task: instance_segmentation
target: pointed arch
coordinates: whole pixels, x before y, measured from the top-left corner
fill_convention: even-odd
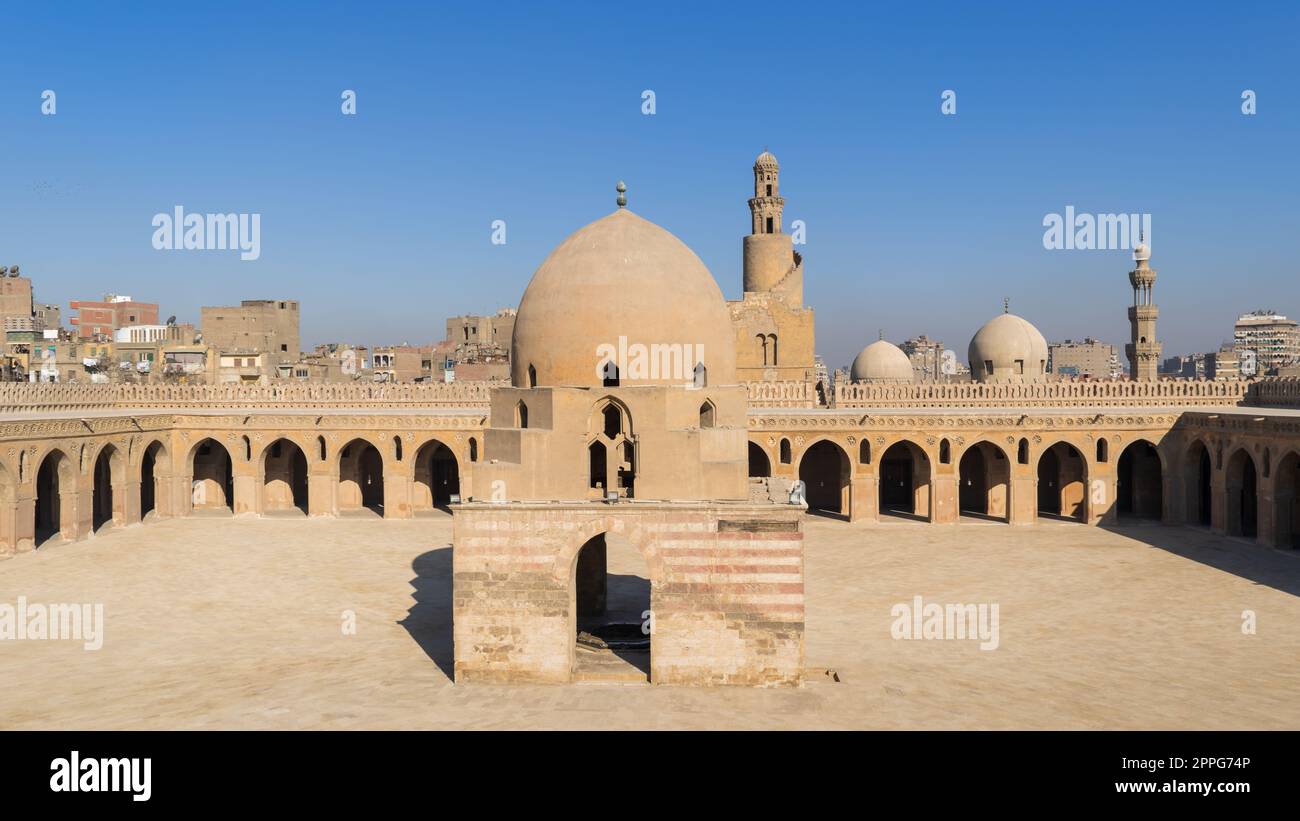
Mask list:
[[[891,514],[908,518],[931,520],[931,477],[932,469],[929,457],[922,446],[905,438],[890,445],[880,456],[878,470],[879,511],[882,515]]]
[[[91,523],[92,531],[98,531],[106,527],[122,524],[125,520],[125,497],[126,458],[119,448],[111,443],[105,443],[96,454],[91,474],[92,482],[92,510]]]
[[[797,474],[805,487],[805,496],[809,509],[846,516],[849,512],[849,498],[851,478],[851,465],[848,453],[837,443],[828,439],[820,439],[802,452]]]
[[[414,493],[411,507],[417,512],[444,509],[460,498],[460,468],[454,452],[447,444],[435,438],[424,443],[416,453],[415,462]]]
[[[751,440],[748,444],[748,477],[753,478],[763,478],[771,476],[771,463],[766,451],[758,443]]]
[[[51,448],[43,456],[38,465],[35,482],[35,505],[34,546],[38,548],[53,541],[75,538],[76,506],[76,463],[60,448]]]
[[[1293,549],[1300,548],[1300,501],[1296,498],[1300,490],[1300,452],[1292,450],[1283,455],[1274,468],[1274,546]]]
[[[1162,520],[1164,503],[1163,482],[1164,473],[1161,455],[1156,445],[1147,439],[1136,439],[1125,446],[1118,457],[1116,477],[1116,503],[1118,516],[1158,521]]]
[[[1039,456],[1037,471],[1038,479],[1038,516],[1086,522],[1088,514],[1087,505],[1088,465],[1083,453],[1070,443],[1061,441],[1047,447]]]
[[[1258,500],[1259,478],[1255,459],[1246,448],[1238,448],[1228,459],[1226,470],[1226,535],[1253,539],[1257,537],[1259,509]]]
[[[166,444],[160,438],[146,443],[140,458],[140,514],[142,522],[152,516],[171,515],[174,511],[172,496],[172,469],[170,452]]]
[[[198,511],[233,511],[233,460],[227,448],[216,439],[209,437],[201,440],[192,447],[187,460],[191,481],[190,509]]]
[[[1209,528],[1212,523],[1212,488],[1213,466],[1209,448],[1204,441],[1197,439],[1189,445],[1183,460],[1183,476],[1186,489],[1185,508],[1185,523]]]
[[[711,400],[707,400],[699,407],[699,425],[700,429],[710,429],[715,427],[716,418],[716,408],[714,404]]]
[[[958,499],[959,511],[962,515],[1005,522],[1010,522],[1011,502],[1011,462],[1007,453],[999,445],[987,440],[982,440],[971,444],[964,450],[958,463]]]
[[[338,504],[340,512],[358,512],[367,510],[383,517],[385,509],[384,466],[383,457],[378,447],[365,438],[358,437],[351,440],[339,451],[338,462],[339,481]]]
[[[278,438],[263,450],[259,466],[261,477],[262,511],[274,513],[299,511],[304,515],[308,515],[308,470],[306,454],[298,443],[288,438]]]

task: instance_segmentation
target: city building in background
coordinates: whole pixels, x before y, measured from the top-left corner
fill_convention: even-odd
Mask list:
[[[300,381],[325,382],[351,382],[359,380],[369,380],[371,376],[369,353],[369,347],[342,343],[326,343],[317,345],[312,353],[304,353],[299,362],[293,366],[293,377]]]
[[[249,348],[245,349],[232,348],[220,350],[212,361],[215,366],[211,381],[217,384],[247,384],[266,385],[272,377],[268,372],[266,365],[270,356],[264,351]]]
[[[404,344],[393,346],[376,346],[373,351],[371,372],[374,381],[395,383],[400,382],[420,382],[432,380],[434,346],[413,346]]]
[[[239,306],[201,308],[200,327],[203,342],[221,351],[222,363],[228,358],[244,361],[250,358],[250,354],[258,354],[259,367],[268,369],[267,377],[293,377],[293,366],[301,360],[299,303],[295,300],[243,300]],[[240,366],[240,381],[245,381],[247,368]],[[223,363],[222,373],[235,373],[234,369],[227,371]]]
[[[135,325],[150,325],[159,323],[159,306],[155,303],[135,302],[131,296],[108,294],[100,301],[73,301],[68,304],[75,315],[69,320],[80,339],[88,339],[97,336],[112,336],[119,328]]]
[[[915,381],[941,381],[951,376],[951,373],[944,374],[944,357],[945,345],[940,341],[932,340],[925,333],[905,341],[898,346],[907,356],[915,373]]]
[[[502,308],[494,315],[466,315],[447,318],[445,341],[452,344],[452,356],[458,362],[482,361],[496,357],[508,359],[513,333],[516,311],[512,308]]]
[[[492,316],[469,315],[447,318],[446,323],[446,338],[431,348],[431,370],[437,374],[430,376],[435,381],[498,381],[510,378],[511,350],[516,312],[514,308],[502,308]]]
[[[1300,332],[1297,328],[1297,322],[1271,310],[1259,310],[1239,316],[1234,327],[1234,340],[1237,348],[1253,350],[1259,375],[1276,375],[1279,369],[1295,363],[1300,357]]]
[[[1083,341],[1066,340],[1049,344],[1048,353],[1049,373],[1060,377],[1071,378],[1110,379],[1121,378],[1123,371],[1116,347],[1087,336]]]
[[[1205,355],[1205,361],[1204,372],[1205,378],[1217,380],[1237,379],[1242,376],[1239,353],[1232,343],[1225,343],[1216,351]]]

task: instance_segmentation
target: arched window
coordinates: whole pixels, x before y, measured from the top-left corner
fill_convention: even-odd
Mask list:
[[[780,443],[779,456],[781,464],[790,464],[792,461],[791,446],[789,440],[783,438]]]
[[[765,366],[769,365],[768,358],[767,339],[765,335],[759,333],[755,338],[761,353],[762,363]]]
[[[1108,460],[1108,441],[1103,438],[1098,440],[1096,447],[1096,462],[1103,463]]]
[[[599,487],[608,491],[607,470],[607,453],[605,445],[599,441],[594,441],[589,446],[589,487],[594,489]]]
[[[945,464],[951,463],[951,449],[949,440],[945,438],[941,440],[939,450],[939,459],[940,463]]]
[[[1017,455],[1017,461],[1021,464],[1029,464],[1029,441],[1025,438],[1019,440]]]
[[[698,362],[694,369],[694,388],[702,388],[707,386],[707,370],[702,362]]]
[[[322,461],[326,461],[326,441],[324,436],[318,436],[319,459]]]
[[[770,364],[775,367],[779,364],[778,357],[778,345],[777,336],[771,333],[768,337],[768,346],[770,353]]]
[[[396,461],[402,461],[402,441],[400,436],[394,436],[394,456]]]
[[[469,457],[471,462],[477,462],[478,458],[478,445],[475,438],[471,437],[469,440]]]
[[[620,378],[619,369],[616,363],[612,360],[607,360],[603,368],[603,386],[608,387],[617,387],[620,383]]]
[[[871,450],[869,440],[864,439],[860,442],[859,449],[859,464],[869,464],[870,460]]]
[[[536,370],[534,366],[530,364],[528,368],[528,381],[527,383],[529,388],[535,388],[537,385],[537,379]]]
[[[602,412],[603,424],[603,432],[606,437],[612,439],[617,437],[622,431],[622,417],[618,407],[612,404],[606,406]]]
[[[245,461],[251,461],[251,441],[248,436],[244,435],[243,438],[245,457]]]
[[[528,428],[528,410],[526,405],[523,401],[519,401],[516,406],[515,419],[515,427],[522,429]]]
[[[702,429],[713,428],[715,423],[715,408],[712,402],[707,401],[701,405],[699,412],[699,427]]]

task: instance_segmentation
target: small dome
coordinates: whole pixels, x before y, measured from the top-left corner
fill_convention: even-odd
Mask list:
[[[1045,382],[1048,351],[1046,340],[1033,324],[1018,316],[1005,313],[995,317],[978,330],[970,342],[968,353],[972,379],[983,382]]]
[[[889,382],[914,382],[914,373],[912,365],[905,352],[897,346],[882,339],[867,346],[859,353],[852,363],[850,373],[852,381]]]
[[[616,360],[626,360],[628,371],[619,373],[621,385],[678,385],[691,382],[696,361],[703,361],[708,385],[736,384],[735,333],[724,297],[709,270],[693,251],[668,231],[622,207],[573,233],[551,252],[534,274],[520,302],[515,320],[511,364],[513,386],[601,386],[602,350],[619,350]],[[692,361],[670,366],[683,373],[662,373],[659,363],[666,358],[643,353],[664,350],[681,355],[673,363],[690,357]]]
[[[778,168],[779,166],[777,159],[773,154],[766,150],[757,157],[755,164],[756,168],[764,167]]]

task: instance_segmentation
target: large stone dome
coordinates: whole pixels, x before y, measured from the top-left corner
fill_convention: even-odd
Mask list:
[[[512,382],[516,387],[547,386],[602,386],[600,364],[610,349],[627,352],[619,356],[619,385],[689,384],[696,362],[702,360],[708,385],[736,384],[735,342],[728,308],[716,282],[699,257],[671,233],[621,207],[613,213],[576,231],[551,252],[534,274],[520,302],[514,326],[512,353]],[[691,360],[679,366],[663,367],[681,360],[682,355]]]
[[[995,317],[978,330],[970,342],[968,353],[972,379],[983,382],[1045,382],[1048,347],[1045,339],[1035,326],[1019,316],[1005,313]]]
[[[857,355],[851,366],[850,373],[852,381],[891,382],[896,383],[914,381],[914,373],[911,362],[904,351],[896,345],[882,339],[868,345]]]

